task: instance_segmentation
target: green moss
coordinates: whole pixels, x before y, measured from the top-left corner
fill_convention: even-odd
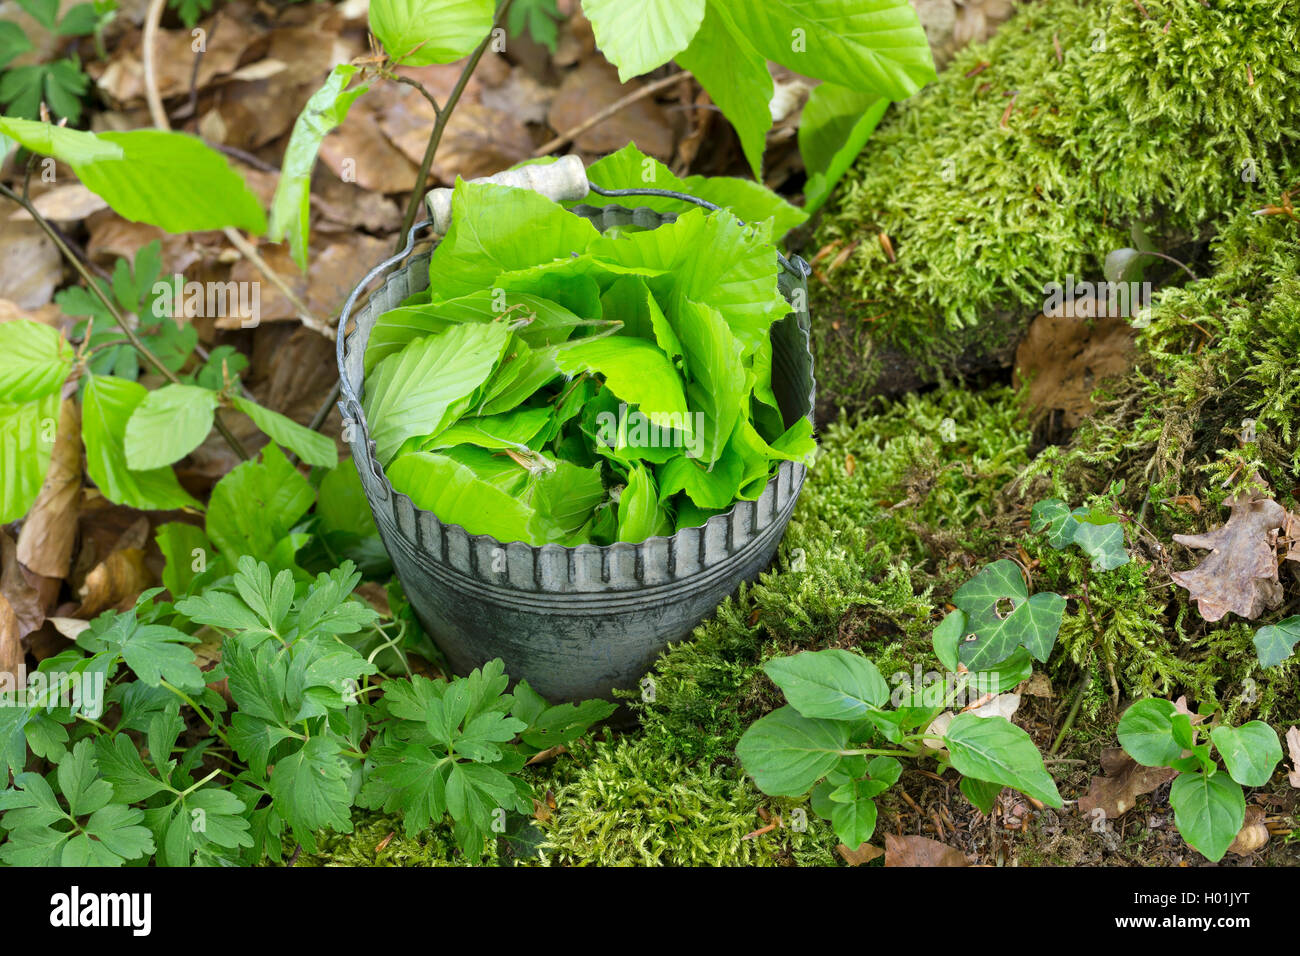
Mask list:
[[[1300,133],[1300,27],[1288,0],[1101,0],[1051,0],[1025,4],[988,44],[966,48],[931,87],[891,111],[836,194],[836,203],[820,223],[816,244],[858,242],[852,256],[832,274],[833,295],[847,300],[859,319],[870,318],[869,340],[901,348],[939,366],[962,350],[954,331],[977,326],[1003,338],[1043,304],[1043,284],[1073,276],[1099,278],[1107,251],[1132,244],[1129,225],[1141,222],[1165,250],[1210,236],[1236,209],[1259,207],[1289,185],[1282,168]],[[832,392],[861,393],[861,381],[831,381]],[[877,234],[888,235],[897,261],[890,261]]]
[[[772,571],[728,602],[686,642],[669,649],[653,669],[654,700],[635,702],[645,733],[662,752],[697,760],[730,760],[737,740],[747,725],[779,702],[779,695],[758,668],[765,659],[799,650],[833,646],[862,648],[886,673],[909,669],[916,654],[927,653],[938,601],[959,586],[979,562],[1002,546],[1002,528],[1011,522],[998,493],[1028,462],[1028,433],[1014,392],[998,387],[982,394],[953,389],[886,405],[855,424],[843,419],[825,430],[820,451]]]
[[[798,802],[766,797],[734,769],[687,762],[665,754],[644,738],[621,738],[579,748],[574,755],[583,765],[575,780],[555,793],[556,810],[546,829],[541,860],[550,865],[659,865],[716,866],[829,865],[835,862],[832,853],[835,843],[828,827],[805,809],[800,816],[789,812]],[[749,836],[766,825],[759,809],[787,824],[767,833]]]

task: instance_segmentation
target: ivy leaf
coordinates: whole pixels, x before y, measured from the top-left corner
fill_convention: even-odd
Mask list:
[[[814,652],[804,652],[788,657],[773,659],[763,665],[764,671],[785,694],[789,704],[803,716],[811,719],[860,720],[870,711],[878,708],[889,701],[889,686],[872,661],[838,648]]]
[[[951,765],[960,773],[980,780],[1009,786],[1054,808],[1063,806],[1062,800],[1053,780],[1046,770],[1037,747],[1027,733],[1002,717],[981,717],[968,712],[959,714],[952,720],[943,736],[951,757]]]
[[[837,721],[807,719],[789,706],[784,706],[763,717],[748,728],[737,745],[737,755],[745,769],[764,793],[775,796],[801,796],[835,767],[848,744],[849,724]]]
[[[1265,722],[1254,720],[1235,728],[1227,726],[1214,727],[1210,732],[1211,739],[1223,759],[1229,774],[1239,785],[1256,787],[1266,785],[1284,754],[1276,732]]]
[[[293,260],[305,271],[308,253],[310,180],[322,140],[329,132],[343,123],[353,102],[369,89],[368,83],[349,90],[346,86],[361,68],[348,64],[341,64],[334,67],[321,88],[312,94],[294,124],[289,143],[286,148],[280,176],[272,203],[267,237],[275,241],[288,237]]]
[[[1074,520],[1067,504],[1059,499],[1051,498],[1035,503],[1031,510],[1031,530],[1037,532],[1046,531],[1050,545],[1057,550],[1065,548],[1073,541],[1078,522]]]
[[[188,507],[199,509],[201,505],[182,488],[169,467],[138,471],[130,470],[125,449],[126,432],[131,416],[147,397],[149,391],[138,383],[114,377],[89,375],[83,397],[82,435],[86,452],[86,468],[91,478],[109,501],[144,510],[169,510]]]
[[[391,58],[404,65],[421,66],[438,63],[449,63],[469,54],[485,39],[493,24],[494,0],[372,0],[369,11],[370,28]]]
[[[1180,773],[1172,784],[1169,799],[1175,813],[1175,822],[1180,833],[1189,844],[1213,862],[1220,860],[1240,831],[1245,817],[1245,801],[1241,786],[1225,774],[1217,773],[1212,776],[1202,772]]]
[[[583,12],[591,22],[597,45],[608,60],[619,68],[620,83],[648,72],[668,62],[689,45],[705,14],[705,0],[642,0],[631,5],[623,0],[584,0]]]
[[[1119,721],[1118,736],[1121,746],[1134,760],[1145,766],[1169,766],[1181,756],[1183,748],[1174,737],[1173,719],[1177,711],[1175,705],[1167,700],[1152,698],[1136,702],[1127,709]]]
[[[1300,615],[1293,615],[1275,624],[1262,627],[1256,632],[1253,640],[1261,667],[1272,667],[1288,659],[1292,654],[1296,644],[1300,639]]]
[[[986,567],[957,591],[952,602],[967,614],[967,625],[977,640],[965,640],[960,647],[962,659],[970,670],[983,670],[1007,658],[1021,644],[1039,661],[1046,661],[1055,642],[1066,601],[1057,594],[1044,592],[1029,597],[1017,564],[1004,558]]]
[[[1072,541],[1092,559],[1091,567],[1095,571],[1107,571],[1127,564],[1130,558],[1125,549],[1123,527],[1118,521],[1112,519],[1104,522],[1095,522],[1087,520],[1077,520]]]
[[[211,430],[219,401],[217,393],[201,387],[179,384],[168,384],[149,392],[132,413],[126,427],[124,447],[128,466],[132,471],[144,471],[165,467],[179,460],[202,444]]]

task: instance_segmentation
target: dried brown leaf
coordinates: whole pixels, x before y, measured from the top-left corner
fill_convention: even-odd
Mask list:
[[[1292,763],[1292,769],[1288,771],[1288,783],[1294,788],[1300,789],[1300,727],[1293,726],[1287,731],[1286,738],[1289,757]]]
[[[846,845],[841,843],[837,847],[837,851],[849,866],[858,866],[869,862],[883,855],[886,852],[868,843],[863,843],[855,850],[851,849]]]
[[[0,674],[15,675],[20,671],[24,658],[18,618],[6,598],[0,593]]]
[[[80,406],[73,398],[62,401],[59,424],[50,466],[38,496],[23,524],[17,543],[17,559],[39,575],[64,579],[70,571],[73,548],[76,538],[82,483],[82,451]]]
[[[1260,806],[1253,805],[1246,807],[1246,813],[1243,825],[1233,842],[1227,851],[1240,856],[1246,856],[1258,850],[1269,842],[1269,832],[1264,821],[1266,814],[1265,810]]]
[[[1079,798],[1078,808],[1085,817],[1089,816],[1098,808],[1102,808],[1109,819],[1117,818],[1134,806],[1138,796],[1151,792],[1177,775],[1177,771],[1163,767],[1146,767],[1138,764],[1121,748],[1108,748],[1101,754],[1101,766],[1105,775],[1092,777],[1088,793]]]
[[[932,839],[919,836],[897,836],[893,834],[885,834],[885,867],[967,867],[969,863],[964,855],[958,850]]]
[[[6,223],[0,235],[0,299],[6,299],[25,309],[35,309],[48,303],[61,280],[62,266],[57,248],[34,221]]]
[[[1202,617],[1209,622],[1217,621],[1231,611],[1246,619],[1255,619],[1267,608],[1277,607],[1282,599],[1276,556],[1278,534],[1287,513],[1275,501],[1261,496],[1246,500],[1234,499],[1226,502],[1232,514],[1223,526],[1203,534],[1173,536],[1173,540],[1190,548],[1204,549],[1212,551],[1196,568],[1171,574],[1174,582],[1187,589],[1191,598],[1197,602]]]
[[[1067,428],[1076,428],[1092,408],[1092,393],[1104,379],[1124,374],[1133,364],[1135,331],[1126,319],[1115,317],[1098,318],[1089,322],[1073,316],[1043,314],[1034,319],[1015,354],[1016,384],[1030,378],[1029,401],[1038,420],[1055,410],[1063,411],[1063,425]]]
[[[666,113],[650,99],[643,97],[582,133],[573,142],[579,150],[589,153],[606,153],[615,151],[631,141],[644,153],[665,161],[670,158],[673,146],[673,130]],[[566,75],[559,91],[552,102],[547,122],[559,135],[569,131],[606,107],[642,86],[638,81],[620,85],[616,69],[602,58],[590,58]]]
[[[123,533],[110,553],[87,574],[78,594],[82,602],[73,616],[88,620],[104,610],[133,603],[138,596],[153,583],[153,574],[146,565],[144,549],[147,544],[150,528],[149,518],[142,516]]]
[[[45,601],[41,592],[42,578],[22,567],[17,556],[17,545],[8,535],[0,533],[0,595],[5,598],[18,623],[18,636],[22,638],[39,628],[45,620]]]

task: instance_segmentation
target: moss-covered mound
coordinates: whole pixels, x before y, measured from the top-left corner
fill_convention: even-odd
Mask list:
[[[812,301],[826,322],[819,323],[819,384],[831,402],[854,405],[881,385],[887,392],[914,385],[916,371],[898,365],[921,365],[921,378],[937,369],[965,371],[984,360],[1004,364],[1025,320],[1043,306],[1043,286],[1068,275],[1099,280],[1104,257],[1110,250],[1134,244],[1129,228],[1140,223],[1161,249],[1192,254],[1237,209],[1262,205],[1289,185],[1282,170],[1300,135],[1300,23],[1289,0],[1048,0],[1024,5],[988,44],[964,49],[932,87],[890,111],[843,184],[816,234],[815,246],[857,244]]]

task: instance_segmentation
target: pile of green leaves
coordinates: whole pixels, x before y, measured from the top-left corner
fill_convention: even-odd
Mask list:
[[[1126,752],[1142,766],[1167,767],[1180,771],[1173,781],[1169,796],[1177,828],[1186,841],[1213,862],[1221,859],[1237,836],[1245,820],[1244,787],[1265,786],[1284,755],[1276,732],[1268,724],[1255,719],[1234,728],[1215,714],[1215,708],[1194,716],[1167,700],[1152,698],[1133,703],[1120,719],[1117,737]],[[1216,749],[1226,768],[1226,774],[1212,755]]]
[[[362,654],[367,635],[383,628],[374,609],[350,596],[361,578],[349,564],[311,579],[245,557],[233,573],[172,604],[147,591],[130,612],[102,614],[77,636],[76,646],[40,663],[40,672],[52,679],[45,697],[4,702],[0,710],[0,767],[14,784],[0,792],[0,860],[11,865],[116,865],[153,860],[160,865],[245,864],[282,860],[295,843],[313,853],[321,830],[350,831],[353,804],[402,812],[412,833],[452,816],[458,845],[471,859],[481,857],[487,838],[508,832],[507,814],[532,814],[531,789],[515,775],[540,750],[573,741],[614,709],[604,701],[550,707],[522,682],[511,696],[500,660],[453,682],[415,677],[375,683],[377,650]],[[101,674],[107,683],[103,714],[88,696],[54,697],[54,677]],[[204,673],[192,648],[216,636],[221,640],[221,662]],[[233,706],[215,689],[222,680]]]
[[[456,184],[451,228],[430,259],[431,287],[378,318],[367,347],[364,406],[379,459],[395,488],[441,519],[502,540],[561,544],[635,542],[701,523],[743,499],[757,499],[780,460],[807,461],[816,449],[807,418],[786,427],[772,390],[770,326],[791,311],[777,284],[778,262],[771,236],[772,218],[784,204],[772,196],[763,222],[744,224],[730,212],[693,209],[654,229],[619,228],[600,234],[590,221],[531,191],[489,184]]]

